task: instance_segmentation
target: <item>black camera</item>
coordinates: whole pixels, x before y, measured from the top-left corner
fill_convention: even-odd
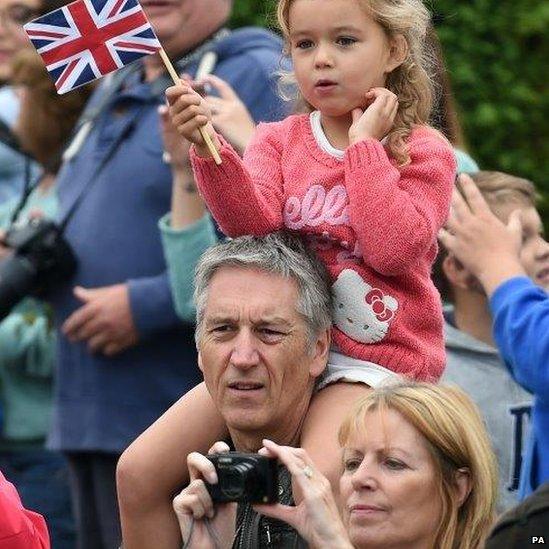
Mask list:
[[[218,478],[218,484],[206,484],[209,493],[214,503],[237,502],[262,503],[276,503],[278,499],[278,463],[276,458],[271,458],[257,454],[249,453],[230,452],[226,453],[207,455],[208,459],[214,464]]]
[[[14,251],[0,263],[0,320],[7,316],[13,307],[23,298],[30,295],[39,296],[51,290],[60,282],[68,279],[74,274],[77,264],[75,257],[70,247],[63,237],[59,228],[54,222],[40,218],[34,218],[22,226],[12,226],[7,232],[1,243]]]

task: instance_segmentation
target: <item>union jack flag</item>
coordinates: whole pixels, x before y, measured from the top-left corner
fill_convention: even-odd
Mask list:
[[[118,69],[142,57],[159,51],[161,46],[142,9],[137,0],[78,0],[27,23],[24,28],[32,43],[45,62],[46,67],[55,84],[58,93],[62,94]]]

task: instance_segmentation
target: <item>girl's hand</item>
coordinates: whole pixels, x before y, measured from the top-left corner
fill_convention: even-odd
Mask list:
[[[255,129],[255,123],[249,112],[244,104],[229,84],[215,75],[209,74],[197,84],[208,84],[217,90],[220,97],[209,95],[205,98],[212,114],[212,122],[215,128],[219,132],[242,154],[252,136]]]
[[[398,109],[398,99],[396,95],[390,91],[384,88],[372,88],[366,95],[366,99],[370,104],[364,111],[359,108],[352,110],[352,116],[353,122],[349,130],[349,137],[350,145],[368,138],[373,138],[379,140],[383,139],[390,131],[393,125]]]
[[[197,152],[200,156],[210,156],[208,149],[200,132],[199,129],[204,127],[215,143],[217,139],[215,132],[211,123],[211,112],[206,101],[190,86],[186,82],[182,80],[180,84],[170,87],[166,90],[166,96],[169,106],[169,114],[172,122],[181,136],[185,138],[196,146]]]
[[[300,534],[312,547],[317,548],[329,547],[335,549],[353,549],[340,517],[329,482],[316,468],[304,449],[280,446],[269,440],[263,440],[264,446],[260,451],[262,454],[278,458],[286,467],[292,476],[292,481],[298,485],[303,496],[301,503],[295,507],[280,504],[262,505],[254,505],[254,509],[261,514],[286,522],[296,529]]]
[[[214,465],[206,457],[199,453],[194,452],[188,455],[187,460],[191,482],[173,501],[173,507],[178,519],[184,544],[189,541],[189,547],[200,549],[231,548],[235,533],[236,503],[218,504],[214,506],[203,479],[205,479],[210,483],[217,483],[218,480]],[[221,453],[229,451],[229,447],[223,442],[216,442],[210,449],[208,453]]]
[[[189,155],[190,142],[179,134],[171,121],[169,114],[169,108],[165,105],[161,105],[158,109],[161,131],[164,147],[164,151],[168,158],[167,160],[174,170],[186,170],[192,174],[192,170],[190,166]]]

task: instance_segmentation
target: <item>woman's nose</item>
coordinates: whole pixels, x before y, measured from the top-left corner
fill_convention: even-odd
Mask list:
[[[352,487],[356,490],[373,490],[377,488],[378,483],[373,465],[365,462],[364,459],[360,466],[356,469],[351,478]]]

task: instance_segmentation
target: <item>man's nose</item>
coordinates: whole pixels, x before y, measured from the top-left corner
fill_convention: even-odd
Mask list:
[[[242,369],[248,369],[258,364],[259,359],[259,355],[253,334],[247,330],[242,330],[234,340],[234,346],[231,353],[230,362],[234,367]]]

